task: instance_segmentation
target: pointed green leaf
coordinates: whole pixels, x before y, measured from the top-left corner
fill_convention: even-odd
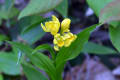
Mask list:
[[[68,13],[68,0],[64,0],[56,7],[56,11],[58,11],[63,17],[67,17]]]
[[[115,48],[120,52],[120,27],[118,26],[119,27],[114,27],[110,26],[109,28],[110,36],[111,41]]]
[[[45,33],[40,26],[36,26],[31,29],[28,30],[30,31],[25,32],[25,33],[20,35],[22,39],[26,41],[27,43],[32,44],[34,43],[42,37]]]
[[[0,34],[0,41],[4,41],[9,39],[6,35]]]
[[[93,32],[94,29],[97,29],[95,28],[101,24],[96,24],[94,25],[89,27],[85,29],[77,35],[77,39],[68,47],[64,47],[60,49],[61,50],[57,53],[56,62],[56,69],[59,76],[64,67],[64,65],[66,62],[67,61],[72,59],[78,56],[82,50],[82,49],[84,45],[88,40],[90,36],[91,32]]]
[[[21,73],[20,70],[20,64],[17,65],[17,56],[12,53],[0,52],[0,71],[6,73],[4,74],[13,75],[19,75]]]
[[[91,0],[87,0],[88,5],[92,8],[96,15],[99,16],[101,9],[105,7],[105,5],[109,4],[107,3],[114,1],[112,0],[93,0],[95,1]]]
[[[56,54],[58,54],[56,60],[56,62],[60,63],[61,62],[75,58],[77,56],[78,56],[82,49],[84,45],[88,40],[91,32],[96,28],[97,25],[98,27],[98,24],[96,24],[92,26],[85,29],[77,35],[77,39],[69,46],[71,47],[64,47],[60,49],[59,53]]]
[[[0,74],[0,80],[4,80],[2,74]]]
[[[42,29],[40,25],[40,23],[46,20],[47,19],[40,16],[36,15],[35,16],[31,16],[22,18],[17,24],[18,27],[19,25],[20,30],[19,28],[21,35],[20,33],[20,37],[28,43],[31,44],[35,43],[35,42],[41,38],[44,34],[45,33]]]
[[[99,54],[113,54],[118,53],[116,51],[111,48],[101,45],[91,42],[89,42],[85,44],[83,50],[82,48],[82,52],[86,53]]]
[[[28,64],[22,64],[23,68],[23,70],[25,74],[28,79],[29,80],[48,80],[41,72],[35,69],[32,65]]]
[[[32,49],[28,46],[20,43],[14,42],[9,42],[11,45],[17,48],[27,55],[30,59],[33,64],[39,68],[43,70],[48,74],[51,79],[55,80],[56,79],[56,75],[55,72],[56,72],[54,64],[52,63],[55,63],[51,60],[50,59],[47,55],[46,57],[43,53],[37,53],[37,52],[34,54],[32,54],[33,50],[34,49]]]
[[[21,34],[24,34],[28,32],[37,26],[41,24],[40,23],[46,20],[48,18],[44,18],[41,16],[34,15],[36,16],[32,16],[26,17],[24,18],[19,21],[19,25],[22,29],[23,27]]]
[[[35,53],[41,50],[48,50],[51,54],[53,60],[55,60],[55,53],[51,46],[47,44],[42,44],[44,45],[40,45],[35,48],[32,53],[34,54]]]
[[[44,13],[54,8],[59,4],[60,4],[62,0],[37,0],[33,1],[35,0],[30,0],[30,1],[26,8],[25,7],[21,13],[20,12],[19,19],[20,19],[26,16],[34,15],[35,14]]]

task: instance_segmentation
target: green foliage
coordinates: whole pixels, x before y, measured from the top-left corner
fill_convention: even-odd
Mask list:
[[[72,59],[79,55],[79,53],[80,53],[82,49],[84,44],[88,41],[90,34],[96,27],[97,26],[99,25],[97,24],[95,25],[94,25],[90,27],[85,29],[77,35],[77,37],[76,41],[73,42],[70,47],[64,47],[61,49],[60,50],[58,54],[56,59],[56,63],[59,63],[60,66],[60,63],[64,62],[64,61]]]
[[[2,19],[0,17],[0,26],[2,23]]]
[[[99,16],[100,20],[99,21],[101,24],[104,24],[106,21],[105,22],[103,18],[110,18],[111,14],[109,15],[110,10],[107,15],[102,14],[102,15],[99,14],[101,13],[102,9],[104,9],[105,6],[108,5],[109,3],[112,2],[113,0],[95,0],[94,3],[93,0],[87,0],[88,5],[93,9],[94,12],[97,16]],[[119,25],[119,21],[115,22],[114,21],[110,22],[111,25],[113,26],[116,27],[117,25]],[[100,17],[103,15],[103,18]],[[111,12],[114,12],[111,10]],[[107,11],[104,11],[107,12]],[[112,6],[112,7],[114,7]],[[117,10],[116,11],[117,12]],[[112,8],[113,9],[113,8]],[[115,9],[114,9],[115,10]],[[102,20],[103,19],[103,20]]]
[[[110,21],[114,21],[109,24],[113,26],[111,26],[109,27],[110,33],[110,38],[112,42],[112,43],[115,47],[115,49],[116,47],[119,52],[120,50],[120,48],[119,39],[120,41],[119,36],[119,24],[120,22],[116,20],[120,20],[119,19],[120,10],[118,9],[120,5],[119,6],[120,1],[118,0],[113,1],[109,0],[97,0],[93,2],[92,0],[87,0],[88,3],[91,8],[93,9],[97,16],[99,16],[99,22],[103,24]]]
[[[32,44],[34,43],[41,38],[44,34],[44,33],[40,26],[36,26],[38,27],[33,28],[24,34],[21,34],[21,38],[27,42],[27,43]]]
[[[109,28],[110,34],[110,38],[112,42],[116,49],[120,52],[120,27],[114,27],[110,26]]]
[[[34,28],[40,24],[42,22],[46,20],[46,19],[41,16],[37,15],[33,16],[31,16],[22,18],[18,23],[21,29],[22,29],[21,33],[22,31],[22,34],[24,34],[29,31],[33,28]]]
[[[0,12],[0,18],[3,19],[7,19],[11,18],[15,16],[19,13],[19,10],[18,9],[14,7],[14,0],[5,0],[5,3],[2,7],[1,5]]]
[[[54,80],[62,80],[62,73],[64,69],[64,66],[68,60],[71,60],[77,57],[81,52],[86,53],[99,54],[106,55],[110,54],[114,54],[118,53],[114,49],[101,45],[90,42],[88,42],[90,35],[95,29],[103,24],[110,22],[109,24],[113,26],[110,26],[109,29],[111,42],[120,53],[120,34],[119,36],[120,30],[119,24],[120,16],[120,11],[119,7],[120,1],[118,0],[112,1],[114,0],[94,0],[96,1],[91,0],[87,0],[88,5],[92,8],[97,16],[99,16],[99,23],[91,26],[85,29],[79,33],[77,35],[77,39],[68,47],[62,47],[59,52],[54,52],[53,48],[49,45],[48,44],[44,44],[40,45],[33,49],[29,46],[27,45],[31,45],[33,47],[32,45],[41,38],[45,34],[42,29],[40,25],[40,23],[44,23],[45,21],[49,19],[50,18],[43,18],[42,16],[38,16],[53,9],[60,13],[64,18],[68,17],[68,0],[30,0],[30,1],[26,7],[21,11],[18,17],[19,21],[14,20],[14,24],[16,24],[14,29],[11,28],[11,22],[16,15],[18,15],[19,11],[18,9],[14,7],[14,0],[5,0],[5,1],[4,5],[0,5],[0,23],[1,25],[3,19],[7,20],[5,24],[5,25],[9,24],[8,33],[10,32],[10,36],[9,37],[4,35],[5,34],[0,34],[0,43],[2,43],[6,40],[12,40],[11,42],[7,41],[14,47],[12,48],[15,53],[18,53],[18,49],[22,54],[24,54],[23,62],[22,63],[23,71],[28,79],[29,80],[49,80],[47,79]],[[2,72],[9,75],[18,75],[22,73],[20,71],[21,63],[17,64],[17,61],[19,61],[21,57],[16,55],[17,54],[13,54],[13,52],[0,52],[0,72]],[[25,44],[20,43],[16,42],[13,42],[13,40],[17,40],[18,35],[22,41],[23,39],[23,43],[27,43]],[[47,75],[48,79],[39,71],[39,69],[43,70]],[[49,56],[42,53],[44,51],[49,51],[50,55]],[[0,80],[3,80],[1,74],[0,76]],[[14,39],[13,35],[14,36],[16,37]]]
[[[22,18],[17,24],[18,25],[19,25],[20,30],[19,31],[20,37],[27,42],[27,43],[32,44],[36,42],[38,40],[45,34],[41,28],[40,23],[46,21],[46,19],[40,16],[36,15],[37,16],[31,16]]]
[[[55,59],[52,60],[43,54],[39,52],[36,51],[41,50],[42,50],[46,49],[52,53],[51,55],[53,55],[53,53],[55,57],[54,50],[53,52],[51,48],[49,45],[43,45],[39,46],[34,50],[29,47],[26,45],[24,45],[20,43],[12,42],[8,42],[11,44],[15,47],[16,47],[24,53],[30,58],[31,62],[39,68],[45,71],[49,76],[52,80],[57,80],[55,79],[59,78],[59,80],[61,80],[61,73],[64,67],[64,65],[68,59],[69,60],[75,58],[77,56],[78,56],[82,49],[84,45],[88,40],[91,32],[98,26],[100,25],[98,24],[92,26],[88,28],[87,28],[78,34],[78,37],[76,41],[72,43],[70,47],[66,48],[64,47],[61,49],[56,57],[56,61]],[[34,54],[31,53],[33,52]]]
[[[0,80],[4,80],[2,74],[0,74]]]
[[[37,1],[31,0],[27,6],[25,9],[24,7],[24,9],[20,14],[18,18],[20,19],[26,16],[34,15],[35,14],[44,13],[54,8],[59,4],[60,4],[62,0],[35,0]],[[46,5],[47,3],[47,7]]]
[[[83,49],[82,52],[86,53],[99,54],[103,54],[101,55],[105,54],[103,55],[109,54],[113,54],[118,53],[116,51],[111,48],[101,45],[91,42],[89,42],[85,44]]]
[[[25,74],[28,79],[29,80],[47,80],[49,79],[45,78],[45,76],[39,71],[32,66],[32,65],[25,63],[26,64],[22,64],[23,68],[23,70]]]
[[[64,0],[56,7],[56,11],[58,11],[63,17],[67,17],[68,13],[68,0]]]
[[[29,46],[21,44],[22,43],[12,42],[8,42],[11,44],[15,47],[16,47],[24,53],[30,58],[31,62],[39,68],[45,71],[49,76],[52,80],[55,80],[56,79],[56,75],[55,72],[56,72],[54,64],[52,63],[55,63],[42,53],[37,53],[37,51],[34,55],[33,53],[32,55],[33,49],[32,50]]]
[[[112,1],[113,0],[94,0],[96,1],[91,0],[87,0],[88,5],[92,8],[96,15],[99,16],[101,9],[105,7],[108,3]]]
[[[0,34],[0,42],[5,41],[3,40],[8,40],[9,38],[7,36]]]
[[[20,70],[20,64],[17,65],[17,55],[16,55],[12,53],[0,52],[0,72],[4,72],[5,74],[12,75],[19,75],[21,73]]]
[[[52,59],[55,60],[55,56],[56,56],[54,51],[53,50],[50,45],[46,44],[44,44],[39,46],[38,46],[34,49],[32,53],[34,54],[35,53],[38,51],[47,50],[51,53]]]
[[[62,70],[63,70],[64,66],[64,65],[66,62],[67,61],[73,59],[80,54],[81,51],[84,45],[88,40],[91,32],[98,26],[100,25],[98,24],[96,24],[90,27],[85,29],[77,35],[77,39],[70,45],[71,46],[67,48],[65,47],[61,48],[56,57],[56,67],[58,75],[60,75]]]
[[[99,22],[102,23],[113,21],[117,21],[120,20],[120,14],[119,16],[120,12],[120,8],[119,10],[120,5],[120,1],[118,0],[116,0],[106,5],[101,11],[99,17]]]

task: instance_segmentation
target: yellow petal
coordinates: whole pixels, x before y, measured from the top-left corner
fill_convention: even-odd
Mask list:
[[[63,36],[64,41],[65,40],[71,37],[72,36],[68,33],[64,33]]]
[[[58,43],[56,39],[54,39],[53,42],[55,44],[57,44]]]
[[[52,18],[54,25],[52,26],[52,30],[51,34],[53,35],[57,34],[60,28],[60,23],[57,17],[53,15]]]
[[[62,47],[64,45],[64,41],[59,41],[57,45],[60,47]]]
[[[54,25],[52,27],[51,33],[52,35],[56,35],[58,33],[60,26],[60,24],[58,23],[54,23]]]
[[[57,38],[60,37],[60,34],[58,33],[53,37]]]
[[[53,39],[54,44],[55,44],[60,47],[64,46],[64,42],[63,38],[60,34],[56,34],[54,37],[54,41]]]
[[[41,22],[41,26],[44,31],[47,32],[46,28]]]
[[[62,33],[67,32],[69,32],[69,29],[71,21],[71,20],[67,18],[63,20],[61,24],[61,29]]]
[[[64,45],[65,47],[69,47],[71,45],[71,41],[70,40],[66,40]]]
[[[72,34],[70,31],[69,33],[65,33],[64,36],[64,46],[66,47],[70,46],[73,41],[77,38],[77,36]]]
[[[59,20],[56,16],[52,15],[52,20],[54,21],[58,21],[59,23]]]
[[[53,35],[56,35],[58,32],[60,27],[60,23],[57,17],[53,15],[52,17],[52,21],[45,22],[45,27],[41,22],[41,26],[45,32],[49,32]]]
[[[49,32],[51,32],[52,27],[54,23],[51,21],[47,22],[45,22],[46,30]]]
[[[55,51],[59,51],[59,48],[56,44],[54,47]]]
[[[74,40],[76,40],[77,36],[75,34],[74,36]]]
[[[45,23],[46,29],[49,33],[50,31],[52,35],[56,35],[59,30],[60,26],[60,24],[56,21],[50,21]]]

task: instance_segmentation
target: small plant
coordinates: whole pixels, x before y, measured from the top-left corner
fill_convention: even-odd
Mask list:
[[[75,59],[80,53],[91,53],[96,55],[100,54],[98,55],[105,54],[103,55],[119,53],[120,51],[120,26],[119,28],[120,22],[119,23],[120,18],[120,1],[118,0],[113,0],[115,1],[109,0],[86,0],[90,8],[94,11],[95,15],[99,18],[99,22],[98,23],[81,30],[81,31],[76,34],[73,34],[70,30],[71,25],[70,25],[73,20],[74,22],[74,17],[70,15],[68,15],[68,0],[31,0],[28,4],[23,10],[19,10],[19,6],[15,6],[15,0],[4,0],[4,3],[0,2],[0,55],[0,80],[3,80],[3,75],[20,75],[20,77],[24,73],[28,80],[63,80],[63,76],[62,75],[64,71],[64,68],[66,64],[69,60]],[[106,24],[108,25],[107,30],[108,29],[107,33],[109,33],[111,42],[116,49],[116,50],[107,47],[102,45],[96,44],[92,42],[88,41],[91,34],[94,30],[98,30],[100,26]],[[53,37],[53,45],[47,44],[36,45],[34,44],[44,36],[45,32],[49,32]],[[54,10],[55,13],[63,18],[63,20],[61,23],[59,20],[56,16],[52,14],[53,15],[49,18],[50,17],[44,18],[43,16],[48,12],[52,10]],[[44,54],[44,50],[49,52],[48,55]],[[45,72],[45,74],[42,73]]]
[[[61,25],[60,27],[60,23],[57,17],[53,15],[52,17],[52,21],[45,22],[45,27],[41,22],[41,26],[45,32],[50,32],[54,37],[53,44],[54,42],[54,48],[56,52],[57,50],[57,53],[52,49],[50,45],[46,44],[40,45],[33,50],[34,49],[32,49],[28,46],[26,46],[22,44],[14,42],[8,42],[11,44],[15,47],[19,49],[20,51],[21,49],[21,52],[26,54],[35,65],[46,72],[49,77],[50,80],[62,80],[62,71],[64,70],[64,66],[68,60],[75,58],[78,54],[79,56],[79,51],[83,49],[82,48],[81,46],[83,46],[85,42],[86,43],[91,32],[92,31],[96,28],[96,25],[92,27],[88,28],[81,32],[77,35],[71,33],[69,29],[71,20],[67,18],[62,21]],[[46,50],[50,51],[52,58],[50,58],[42,53],[38,51],[40,51],[41,50]],[[23,66],[25,65],[24,63]],[[84,37],[85,36],[87,37]]]
[[[56,18],[57,17],[53,15],[52,17],[52,21],[46,22],[45,23],[45,27],[41,22],[41,25],[44,31],[46,32],[50,32],[54,37],[53,44],[54,42],[54,49],[57,51],[59,51],[59,48],[65,46],[66,47],[70,46],[70,45],[77,37],[77,36],[71,33],[69,29],[71,20],[66,18],[66,19],[63,20],[61,24],[60,24],[59,20]],[[60,29],[60,33],[58,33],[59,31]],[[60,26],[61,25],[61,28]]]

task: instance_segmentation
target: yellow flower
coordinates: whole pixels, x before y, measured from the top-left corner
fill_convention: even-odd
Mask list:
[[[59,47],[62,47],[64,45],[64,41],[62,36],[60,34],[56,34],[54,37],[53,43]]]
[[[57,17],[56,16],[52,16],[52,21],[45,22],[45,27],[41,22],[41,26],[45,32],[50,32],[54,37],[53,44],[54,42],[54,49],[57,51],[59,51],[59,47],[60,48],[64,46],[67,47],[71,45],[71,44],[77,37],[77,36],[71,33],[69,29],[70,27],[71,20],[67,18],[63,20],[61,24],[61,28],[60,33],[58,33],[60,28],[60,23]]]
[[[64,46],[64,42],[63,38],[60,34],[56,34],[54,37],[53,44],[54,42],[54,49],[57,51],[59,51],[59,48],[63,46]]]
[[[63,20],[61,24],[61,33],[67,32],[71,31],[69,30],[70,26],[71,20],[67,18]]]
[[[64,46],[66,47],[70,46],[73,41],[76,40],[77,36],[71,33],[71,32],[67,32],[69,33],[65,33],[63,36],[64,40]]]
[[[56,18],[58,17],[52,16],[52,21],[45,22],[45,27],[41,22],[41,26],[45,32],[49,32],[53,35],[56,35],[58,32],[60,27],[60,23],[58,19]]]
[[[59,22],[59,20],[56,16],[52,15],[52,21],[55,21]]]
[[[59,47],[56,45],[54,45],[54,49],[55,51],[59,51]]]

